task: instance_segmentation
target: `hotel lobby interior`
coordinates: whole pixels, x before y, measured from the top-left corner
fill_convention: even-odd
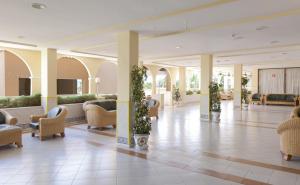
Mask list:
[[[151,1],[141,0],[88,0],[1,0],[0,8],[0,185],[216,185],[300,185],[300,24],[300,0],[295,0],[155,0]]]

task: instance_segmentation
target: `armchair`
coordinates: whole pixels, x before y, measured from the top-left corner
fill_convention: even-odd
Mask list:
[[[160,102],[156,100],[152,99],[150,100],[146,100],[148,101],[147,105],[148,104],[149,111],[148,112],[148,116],[151,117],[156,117],[157,120],[158,118],[158,111],[160,104]]]
[[[280,136],[280,148],[283,158],[288,161],[291,160],[292,156],[300,156],[300,118],[293,118],[289,120],[284,122],[285,123],[280,124],[278,128],[277,127],[277,132]]]
[[[54,137],[58,133],[63,137],[65,136],[64,127],[65,129],[64,122],[65,118],[67,114],[67,108],[64,106],[60,106],[52,109],[47,113],[49,114],[39,115],[32,115],[31,118],[32,124],[31,122],[30,126],[32,129],[32,137],[35,137],[36,132],[40,133],[39,134],[40,140],[43,140],[43,138],[48,136],[52,136]]]
[[[0,110],[0,124],[16,125],[17,123],[17,118],[14,117],[10,115],[10,114],[3,110]],[[2,123],[1,119],[2,117],[3,121]]]
[[[300,106],[299,106],[295,108],[294,108],[290,115],[290,118],[300,118]]]
[[[110,125],[112,125],[115,129],[116,125],[116,110],[107,110],[101,106],[99,105],[91,104],[87,104],[84,108],[84,109],[86,113],[86,117],[88,125],[88,129],[92,128],[91,127],[91,126],[100,127],[104,127]]]

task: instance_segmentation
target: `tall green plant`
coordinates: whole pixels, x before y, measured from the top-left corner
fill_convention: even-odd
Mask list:
[[[144,82],[147,78],[146,68],[142,67],[134,66],[131,72],[131,77],[132,87],[131,91],[132,95],[131,97],[132,101],[134,104],[134,123],[133,130],[135,134],[150,134],[151,128],[151,121],[148,115],[148,108],[145,101],[144,100],[145,95],[144,88]]]
[[[215,82],[211,82],[209,86],[210,102],[209,100],[210,106],[210,111],[215,112],[221,112],[220,90],[220,86],[219,84]]]
[[[247,90],[247,85],[250,79],[249,79],[247,75],[243,75],[241,81],[242,88],[241,99],[242,103],[247,104],[249,104],[249,101],[248,94],[251,92]]]

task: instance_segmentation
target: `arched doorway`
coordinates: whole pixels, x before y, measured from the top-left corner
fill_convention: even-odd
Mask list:
[[[31,93],[31,81],[30,77],[32,76],[31,72],[27,65],[25,61],[24,61],[19,57],[13,53],[9,51],[5,50],[1,50],[3,51],[0,51],[0,71],[1,69],[0,76],[1,74],[0,81],[0,96],[11,96],[30,95]]]
[[[75,58],[71,57],[63,57],[59,59],[58,58],[57,67],[57,93],[60,94],[83,94],[88,93],[89,87],[89,81],[88,83],[89,74],[86,68],[80,61]]]
[[[164,68],[160,68],[158,71],[156,78],[156,86],[158,94],[164,94],[169,91],[171,91],[171,78],[169,72]]]

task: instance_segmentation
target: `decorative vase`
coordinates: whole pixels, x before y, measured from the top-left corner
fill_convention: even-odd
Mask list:
[[[134,134],[134,138],[135,142],[136,145],[139,150],[147,150],[148,148],[148,144],[147,144],[148,142],[149,134]]]
[[[212,110],[211,115],[211,121],[214,122],[219,123],[220,121],[220,116],[221,112],[213,112]]]

